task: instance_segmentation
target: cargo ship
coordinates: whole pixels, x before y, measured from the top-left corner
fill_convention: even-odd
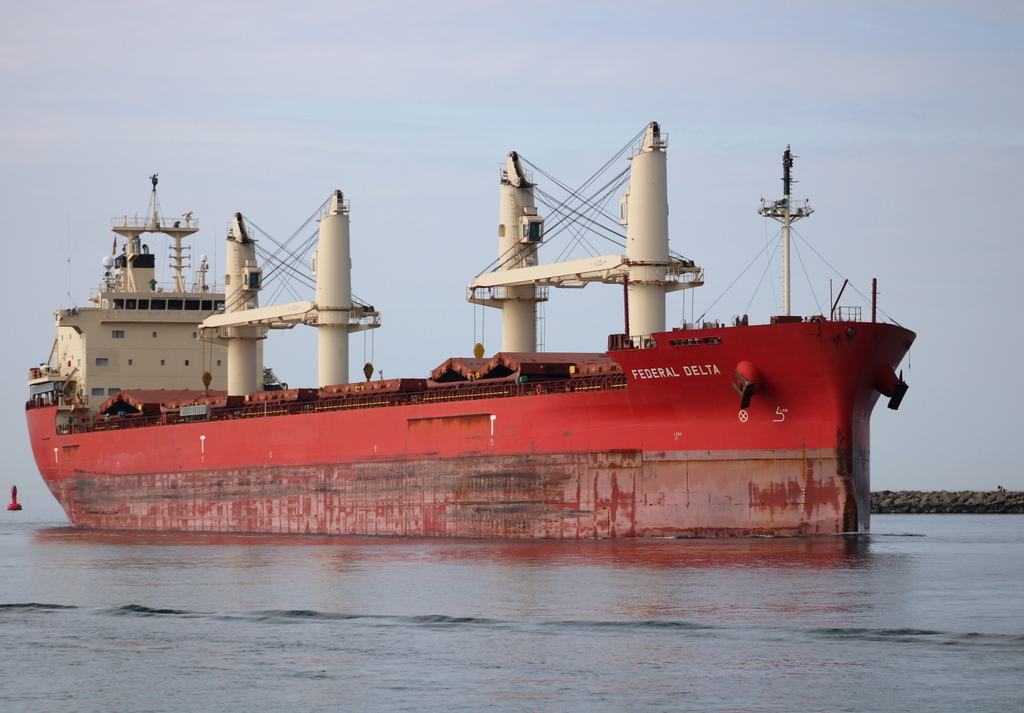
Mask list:
[[[510,153],[500,173],[497,269],[477,276],[468,287],[469,301],[502,311],[502,349],[488,357],[479,343],[471,357],[451,357],[423,378],[376,379],[368,363],[362,381],[349,380],[349,334],[381,325],[378,311],[352,297],[348,201],[336,190],[321,209],[313,264],[315,300],[260,307],[263,276],[252,225],[237,212],[229,225],[224,286],[207,284],[205,255],[187,285],[188,249],[181,241],[199,229],[190,212],[171,222],[160,215],[156,175],[147,215],[113,219],[114,253],[103,260],[104,276],[88,307],[56,311],[56,338],[46,363],[30,370],[27,416],[33,453],[41,475],[75,527],[119,530],[431,537],[578,538],[832,535],[869,529],[869,420],[880,397],[897,409],[908,387],[898,367],[916,337],[909,329],[877,319],[873,293],[870,321],[834,302],[825,316],[790,314],[789,265],[790,225],[812,214],[808,201],[791,198],[792,151],[783,154],[783,198],[761,201],[761,214],[782,224],[783,312],[758,326],[743,317],[666,328],[666,294],[703,285],[703,270],[668,248],[667,136],[654,121],[631,144],[626,192],[619,203],[625,253],[543,264],[537,250],[546,241],[545,220],[535,202],[535,184],[517,152]],[[592,282],[621,286],[624,327],[600,354],[538,351],[537,308],[552,288],[584,286]],[[268,331],[300,325],[318,330],[318,385],[290,389],[264,367],[261,344]],[[155,277],[155,257],[141,240],[150,233],[170,236],[173,285],[160,286]]]

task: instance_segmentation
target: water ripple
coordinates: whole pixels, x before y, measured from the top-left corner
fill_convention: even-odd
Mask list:
[[[73,605],[65,605],[30,602],[28,603],[14,603],[4,604],[0,603],[0,610],[50,610],[73,609],[79,608]]]

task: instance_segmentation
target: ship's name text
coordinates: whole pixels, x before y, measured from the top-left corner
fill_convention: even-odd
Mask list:
[[[711,364],[702,365],[682,366],[683,374],[678,373],[673,367],[661,368],[637,369],[630,370],[634,379],[653,379],[671,377],[712,375],[721,373],[717,365]]]

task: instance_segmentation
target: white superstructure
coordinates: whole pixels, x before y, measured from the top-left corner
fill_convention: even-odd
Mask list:
[[[111,230],[122,239],[115,238],[113,254],[103,257],[104,274],[99,287],[89,297],[91,305],[55,311],[56,336],[47,361],[30,371],[30,396],[57,402],[73,411],[93,414],[98,406],[120,390],[189,389],[204,389],[203,372],[211,373],[211,390],[226,388],[226,352],[223,347],[199,341],[199,323],[208,316],[224,309],[225,296],[216,285],[206,284],[207,264],[204,255],[190,290],[185,288],[182,238],[197,232],[200,225],[188,212],[178,220],[166,220],[160,214],[154,174],[150,209],[144,217],[122,216],[111,220]],[[162,286],[156,280],[156,257],[142,240],[146,234],[164,234],[172,238],[171,259],[173,282]]]

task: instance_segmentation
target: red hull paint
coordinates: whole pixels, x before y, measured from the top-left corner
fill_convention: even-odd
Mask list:
[[[674,332],[656,335],[657,348],[610,351],[626,372],[625,389],[489,398],[57,435],[57,407],[29,408],[27,418],[39,470],[75,526],[112,529],[465,537],[613,537],[831,534],[869,529],[869,419],[880,378],[898,365],[915,337],[913,333],[890,324],[812,322]],[[734,368],[744,360],[754,365],[762,378],[748,408],[741,413]]]

